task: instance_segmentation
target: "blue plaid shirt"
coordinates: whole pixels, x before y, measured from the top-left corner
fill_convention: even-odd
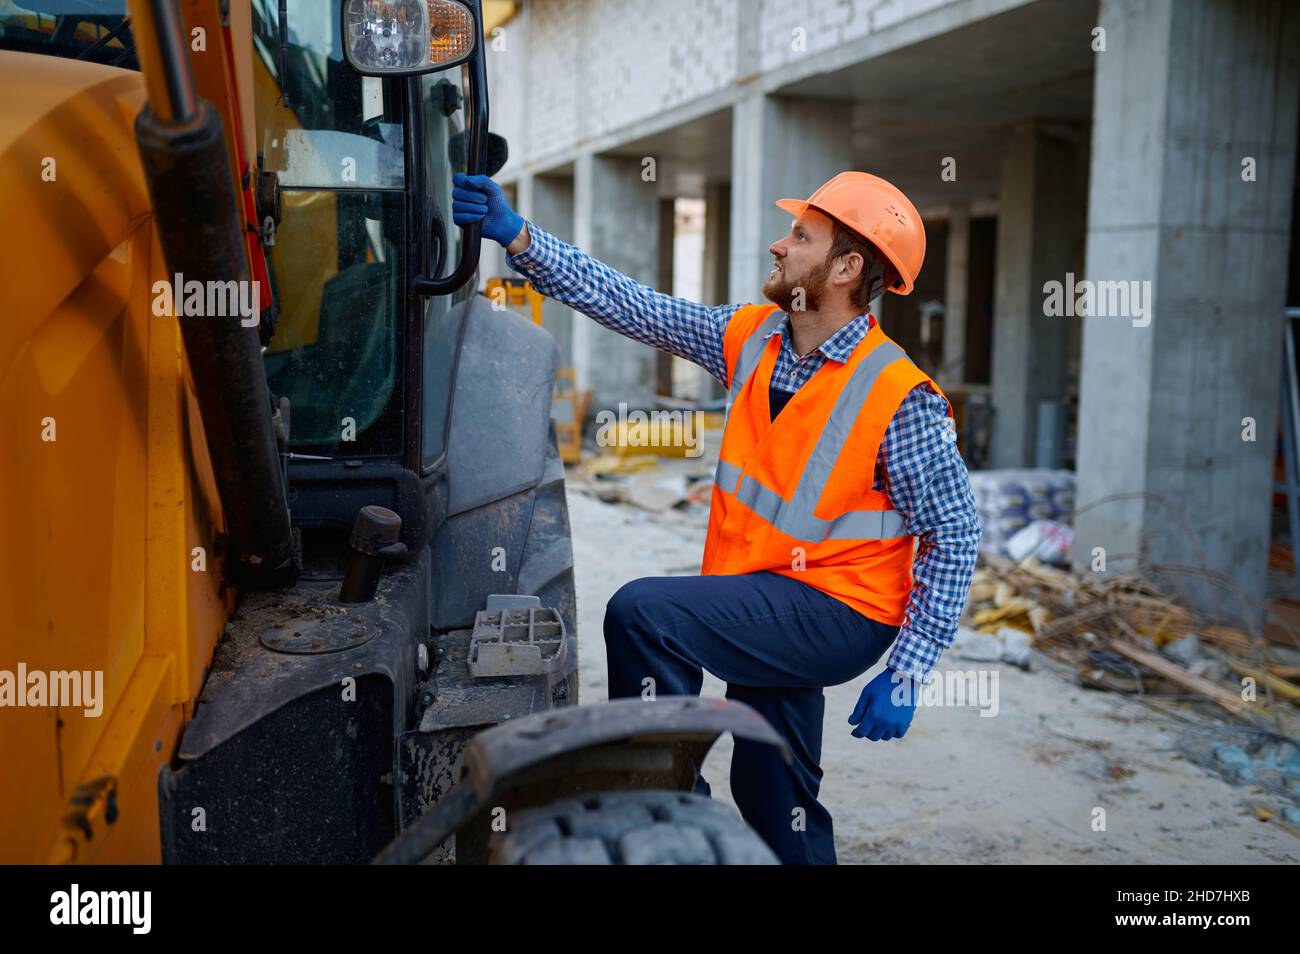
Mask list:
[[[906,615],[887,665],[924,682],[944,650],[953,643],[976,563],[980,530],[967,469],[957,449],[945,399],[924,383],[908,394],[889,424],[878,454],[875,488],[887,495],[918,542]],[[739,305],[707,306],[656,292],[554,237],[530,221],[531,245],[519,254],[507,256],[507,265],[526,276],[539,292],[579,311],[623,335],[698,364],[726,385],[723,332]],[[807,355],[799,356],[793,350],[788,317],[771,334],[780,334],[783,343],[773,372],[772,387],[794,393],[827,361],[845,362],[876,320],[866,312],[853,319]]]

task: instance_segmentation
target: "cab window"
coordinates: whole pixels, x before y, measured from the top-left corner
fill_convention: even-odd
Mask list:
[[[254,0],[254,91],[262,168],[276,173],[281,196],[281,219],[268,253],[279,312],[276,331],[264,357],[271,391],[291,401],[291,443],[323,454],[392,456],[400,452],[401,381],[399,372],[407,234],[405,195],[406,176],[399,80],[361,77],[343,61],[337,5],[316,0],[287,0],[286,43],[280,41],[279,0]]]

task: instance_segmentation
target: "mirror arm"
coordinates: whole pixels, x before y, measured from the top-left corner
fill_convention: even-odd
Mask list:
[[[287,90],[288,48],[287,23],[288,19],[287,8],[287,0],[279,0],[278,9],[278,56],[277,81],[281,94],[281,105],[285,108],[290,108],[291,104]]]
[[[487,164],[487,134],[489,121],[488,96],[485,62],[482,52],[482,26],[478,4],[470,4],[475,21],[476,37],[480,38],[467,64],[470,76],[466,96],[466,114],[473,117],[467,153],[467,175],[480,175],[485,173]],[[439,296],[453,293],[473,277],[478,268],[482,226],[480,222],[462,228],[463,238],[457,267],[449,276],[436,278],[421,275],[414,280],[411,290],[416,294],[427,296]]]

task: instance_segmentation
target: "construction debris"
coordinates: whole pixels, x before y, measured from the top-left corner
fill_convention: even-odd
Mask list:
[[[1293,681],[1300,668],[1300,640],[1292,630],[1290,650],[1194,610],[1171,589],[1155,582],[1160,573],[1118,573],[1081,575],[1043,565],[1032,556],[1019,563],[986,551],[972,583],[966,615],[974,629],[991,634],[1008,627],[1031,635],[1033,648],[1068,664],[1086,666],[1098,650],[1121,656],[1161,679],[1212,702],[1235,716],[1266,717],[1275,705],[1289,706],[1300,698],[1300,683]],[[1237,680],[1219,686],[1211,677],[1216,661]],[[1262,699],[1243,701],[1242,677],[1253,680]]]
[[[606,502],[624,504],[652,513],[661,514],[673,509],[692,512],[697,516],[706,514],[712,492],[712,467],[701,464],[698,460],[663,458],[650,455],[617,456],[610,454],[592,458],[568,478],[571,488]]]
[[[689,409],[664,412],[677,415],[648,422],[631,418],[607,427],[606,442],[598,442],[598,453],[570,471],[567,478],[570,488],[608,503],[624,504],[650,514],[674,513],[706,521],[713,490],[713,477],[717,464],[717,449],[721,439],[721,415]]]
[[[1225,618],[1227,614],[1199,611],[1172,580],[1186,575],[1221,584],[1222,578],[1195,568],[1146,566],[1141,572],[1080,574],[1044,565],[1031,555],[1019,563],[985,550],[972,583],[965,620],[974,630],[962,629],[954,654],[1007,660],[1008,634],[1019,633],[1034,649],[1074,670],[1084,687],[1136,695],[1162,711],[1196,715],[1197,704],[1204,706],[1194,722],[1219,735],[1219,742],[1202,738],[1201,752],[1188,752],[1196,761],[1235,782],[1259,786],[1278,799],[1277,809],[1258,808],[1275,821],[1294,826],[1300,819],[1300,640],[1285,619],[1278,623],[1271,640],[1250,632],[1247,624]],[[1205,718],[1217,712],[1230,718],[1228,724]],[[1243,738],[1245,742],[1225,744],[1223,738]],[[1286,632],[1289,642],[1278,639],[1279,632]]]
[[[1018,562],[1030,556],[1043,563],[1052,564],[1067,564],[1073,536],[1072,528],[1066,524],[1050,520],[1034,520],[1008,538],[1004,545],[1005,555]]]
[[[955,658],[979,662],[1006,662],[1023,669],[1029,669],[1031,653],[1031,636],[1019,629],[1004,627],[993,633],[980,632],[963,626],[959,628],[958,636],[953,647],[953,654]]]

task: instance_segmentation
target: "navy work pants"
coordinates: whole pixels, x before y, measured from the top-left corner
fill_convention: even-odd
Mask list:
[[[822,773],[819,765],[824,713],[823,688],[851,681],[872,666],[893,643],[899,628],[872,621],[847,605],[799,581],[777,574],[761,572],[748,574],[642,578],[626,584],[608,602],[604,623],[610,698],[639,697],[652,678],[655,696],[699,695],[704,668],[728,684],[726,696],[755,708],[785,739],[795,757],[789,766],[772,746],[736,738],[730,774],[733,796],[743,816],[785,864],[835,864],[831,816],[817,799]],[[700,777],[695,791],[709,795],[709,785]]]

